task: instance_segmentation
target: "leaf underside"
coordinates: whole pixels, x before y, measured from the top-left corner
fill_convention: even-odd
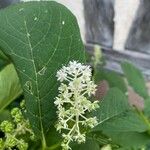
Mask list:
[[[80,35],[79,28],[76,20],[72,13],[66,8],[62,5],[55,2],[50,2],[44,1],[42,2],[34,2],[20,3],[2,10],[0,12],[0,46],[3,52],[8,56],[9,56],[14,64],[19,76],[26,100],[26,104],[28,116],[34,131],[39,137],[44,135],[49,128],[54,122],[56,118],[55,113],[55,108],[53,103],[54,99],[57,94],[58,84],[56,81],[56,73],[58,69],[62,67],[62,64],[66,64],[71,60],[79,60],[80,62],[84,62],[84,50]]]

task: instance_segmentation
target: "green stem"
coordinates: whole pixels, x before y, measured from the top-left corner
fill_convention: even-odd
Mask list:
[[[150,122],[146,116],[145,116],[143,112],[138,110],[137,108],[136,111],[137,111],[139,115],[148,127],[149,129],[148,128],[148,133],[150,133]]]
[[[46,150],[47,148],[45,137],[43,135],[42,140],[42,150]]]

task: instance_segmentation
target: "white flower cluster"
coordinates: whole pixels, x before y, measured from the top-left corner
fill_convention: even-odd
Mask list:
[[[84,127],[88,127],[92,128],[98,124],[97,119],[96,117],[92,117],[88,118],[85,116],[86,112],[90,112],[95,109],[99,107],[98,102],[98,101],[91,102],[91,101],[86,98],[89,97],[93,94],[95,94],[96,88],[96,86],[92,80],[91,82],[91,76],[92,76],[90,67],[77,62],[78,61],[73,61],[69,63],[68,67],[64,66],[57,72],[57,77],[61,84],[59,88],[59,94],[54,103],[57,107],[58,121],[56,125],[56,129],[61,133],[64,129],[64,133],[61,135],[64,139],[62,143],[62,148],[65,150],[71,149],[69,145],[70,141],[76,141],[79,143],[85,142],[85,133],[81,132],[81,126]]]

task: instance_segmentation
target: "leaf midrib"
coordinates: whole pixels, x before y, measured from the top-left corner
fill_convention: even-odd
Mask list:
[[[37,76],[37,72],[36,68],[33,54],[33,50],[32,45],[30,41],[30,36],[31,36],[28,30],[27,25],[26,19],[24,17],[24,23],[26,34],[27,40],[29,45],[29,49],[31,54],[31,60],[33,64],[33,67],[35,75],[35,80],[37,96],[36,98],[37,98],[39,112],[38,110],[39,114],[38,118],[39,117],[41,132],[43,141],[45,141],[44,131],[43,124],[41,120],[42,120],[42,114],[40,104],[39,92],[37,79],[38,77]]]

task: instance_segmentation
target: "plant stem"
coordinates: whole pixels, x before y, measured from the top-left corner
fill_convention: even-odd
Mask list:
[[[142,119],[148,127],[149,129],[148,128],[148,133],[150,133],[150,122],[146,116],[145,116],[143,112],[138,110],[137,108],[136,110],[137,112]]]
[[[42,150],[46,150],[47,147],[45,137],[43,135],[42,140]]]

